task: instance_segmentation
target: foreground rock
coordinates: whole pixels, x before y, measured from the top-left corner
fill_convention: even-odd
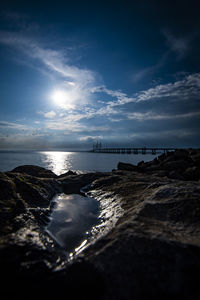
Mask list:
[[[120,197],[124,215],[119,219],[117,224],[109,234],[87,250],[85,254],[87,258],[103,276],[106,283],[106,294],[105,299],[136,299],[169,299],[173,298],[188,299],[198,299],[200,290],[199,287],[200,281],[198,275],[200,268],[200,191],[199,184],[192,182],[185,183],[163,178],[130,172],[123,175],[118,175],[121,179],[117,184],[107,187],[104,180],[103,188],[104,192],[112,192]],[[97,188],[101,187],[100,179],[97,181]]]
[[[150,163],[140,163],[136,166],[126,165],[120,164],[119,170],[108,173],[96,173],[77,175],[73,174],[59,177],[48,178],[28,175],[24,172],[16,173],[15,171],[0,174],[0,212],[1,228],[0,251],[0,268],[3,275],[2,290],[8,296],[19,296],[26,299],[28,295],[41,296],[51,299],[65,295],[76,298],[80,292],[81,298],[95,299],[199,299],[200,291],[200,194],[199,175],[200,152],[195,150],[185,150],[160,156]],[[83,186],[88,186],[83,190],[100,201],[102,206],[107,206],[107,214],[101,217],[109,219],[114,210],[116,218],[114,225],[107,230],[103,228],[102,235],[78,255],[74,255],[74,260],[67,264],[61,248],[43,231],[43,225],[47,222],[50,211],[50,200],[53,194],[60,191],[67,193],[78,193]],[[12,285],[12,290],[6,287]]]
[[[10,172],[15,173],[17,173],[29,175],[36,177],[43,178],[57,178],[58,176],[56,174],[49,170],[46,170],[46,169],[39,166],[27,165],[23,165],[25,166],[21,166],[17,167]]]

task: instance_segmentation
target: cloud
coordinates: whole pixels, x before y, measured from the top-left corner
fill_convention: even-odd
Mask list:
[[[2,121],[0,121],[0,127],[5,128],[9,128],[17,130],[29,130],[30,128],[28,126],[17,123]]]
[[[55,131],[61,131],[65,134],[72,133],[91,132],[99,131],[100,132],[105,132],[110,130],[111,129],[107,126],[97,125],[85,125],[80,123],[76,121],[72,121],[66,118],[66,119],[59,120],[61,119],[51,120],[49,120],[45,122],[45,127],[48,129]]]
[[[103,136],[99,135],[97,136],[84,136],[80,137],[80,141],[87,142],[91,143],[97,141],[98,140],[102,140],[103,138]]]
[[[61,50],[57,50],[46,48],[41,45],[34,40],[28,37],[24,34],[13,32],[8,32],[0,31],[0,43],[14,48],[18,50],[25,55],[29,61],[28,63],[31,67],[30,59],[39,63],[44,67],[42,68],[37,66],[37,69],[42,71],[45,75],[45,71],[50,71],[57,83],[54,87],[54,91],[63,91],[65,96],[62,102],[57,105],[65,109],[68,109],[70,100],[74,108],[77,106],[83,105],[90,102],[92,93],[90,92],[91,88],[95,85],[96,75],[93,71],[86,69],[80,68],[72,64],[69,56],[67,56],[68,53]],[[24,62],[24,56],[23,59]]]
[[[158,131],[140,132],[135,133],[131,134],[131,137],[134,138],[138,138],[142,137],[143,139],[148,138],[154,138],[156,137],[157,139],[170,137],[177,138],[177,137],[180,138],[185,137],[192,136],[196,134],[194,131],[187,129],[172,129],[170,130],[163,130],[159,132]]]
[[[186,76],[184,79],[170,83],[159,85],[153,88],[148,89],[137,93],[130,97],[126,94],[119,91],[112,90],[102,87],[96,90],[96,92],[102,91],[109,95],[117,99],[107,102],[104,110],[108,111],[112,107],[122,106],[131,103],[137,103],[145,101],[162,101],[167,100],[180,101],[194,99],[199,99],[200,89],[200,73],[197,73]],[[113,113],[111,109],[111,114]],[[116,113],[116,111],[113,112]]]
[[[176,53],[178,59],[181,59],[185,57],[190,49],[191,42],[193,38],[193,35],[185,37],[181,36],[178,37],[169,32],[170,31],[164,30],[163,33],[167,41],[168,46],[172,52]]]
[[[154,88],[151,88],[147,90],[141,92],[137,94],[134,100],[136,102],[146,101],[159,100],[165,100],[167,99],[177,101],[189,100],[190,99],[199,98],[200,90],[200,73],[195,73],[197,74],[192,74],[187,76],[182,80],[171,83],[159,85]]]
[[[200,111],[193,112],[180,114],[162,114],[153,112],[149,111],[151,112],[142,113],[138,112],[128,113],[127,115],[128,119],[143,121],[150,120],[167,120],[181,118],[189,118],[200,117]]]
[[[146,77],[150,78],[149,77],[151,76],[156,72],[160,70],[165,64],[169,55],[169,51],[168,51],[162,55],[154,65],[144,68],[141,70],[137,72],[132,75],[132,79],[133,83],[137,83],[138,82]]]
[[[112,107],[126,104],[131,102],[135,102],[135,98],[131,97],[130,97],[125,93],[119,90],[113,90],[109,89],[105,86],[99,86],[92,89],[91,90],[92,93],[104,93],[114,98],[116,98],[116,100],[104,102],[103,103],[108,105],[106,106]],[[98,101],[101,102],[103,101]]]
[[[51,119],[55,117],[56,115],[57,114],[53,111],[49,111],[51,112],[44,113],[44,117],[47,118]]]

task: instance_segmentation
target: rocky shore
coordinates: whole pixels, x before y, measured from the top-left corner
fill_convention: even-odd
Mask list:
[[[117,169],[107,173],[91,173],[78,175],[70,171],[59,176],[48,170],[35,166],[21,166],[9,172],[0,173],[0,259],[1,287],[0,291],[2,298],[9,299],[19,296],[24,299],[30,296],[51,299],[56,297],[77,298],[81,295],[82,299],[199,299],[200,293],[200,150],[188,149],[163,154],[148,163],[141,162],[136,166],[119,162]],[[101,229],[93,240],[78,253],[74,253],[72,261],[67,261],[64,251],[44,230],[52,210],[51,200],[54,195],[63,192],[67,194],[74,193],[85,193],[100,201],[106,226]]]

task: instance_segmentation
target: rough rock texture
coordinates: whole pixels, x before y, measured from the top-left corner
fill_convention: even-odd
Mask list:
[[[24,165],[19,173],[13,172],[0,173],[0,235],[0,270],[3,277],[2,281],[1,294],[5,293],[6,298],[19,296],[27,300],[27,295],[40,296],[51,299],[65,295],[70,298],[97,299],[199,299],[200,293],[200,212],[200,150],[178,150],[173,153],[164,154],[150,162],[146,163],[142,162],[135,166],[119,164],[119,170],[108,173],[96,173],[77,175],[73,174],[59,177],[41,178],[36,175],[32,176],[30,167],[26,174]],[[84,191],[97,198],[107,207],[107,215],[102,218],[109,218],[109,210],[116,201],[120,206],[120,213],[116,215],[115,226],[104,232],[102,236],[91,245],[83,250],[71,263],[67,263],[61,249],[55,243],[44,231],[44,225],[51,211],[50,200],[54,193],[61,191],[68,193],[78,193],[83,186],[87,186]],[[47,173],[38,169],[39,174]]]
[[[180,149],[173,152],[168,152],[159,156],[152,161],[146,163],[143,161],[138,163],[138,165],[136,166],[129,164],[118,162],[118,170],[123,170],[134,171],[144,173],[155,174],[155,172],[160,176],[166,176],[173,179],[188,180],[200,180],[200,151],[195,149],[190,149],[188,150],[184,149]]]
[[[25,166],[20,166],[13,169],[11,172],[16,173],[28,174],[29,175],[41,178],[56,178],[57,176],[56,174],[49,170],[46,170],[46,169],[39,166],[27,165],[23,165]]]
[[[171,180],[165,177],[160,178],[156,176],[140,174],[133,172],[126,172],[125,174],[119,173],[120,180],[111,186],[106,186],[105,181],[102,188],[106,192],[112,192],[122,199],[122,207],[124,210],[124,215],[119,219],[117,224],[110,233],[100,240],[93,246],[86,250],[85,256],[103,276],[106,283],[106,291],[103,299],[150,299],[169,299],[173,298],[188,299],[198,299],[200,292],[200,280],[197,274],[200,270],[200,186],[195,182],[184,182]],[[100,180],[93,185],[101,188]]]

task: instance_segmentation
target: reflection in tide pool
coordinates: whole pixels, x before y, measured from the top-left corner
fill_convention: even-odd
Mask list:
[[[42,155],[42,159],[45,164],[48,167],[46,168],[52,170],[55,174],[60,175],[66,172],[72,168],[73,155],[77,154],[72,152],[66,152],[51,151],[47,152],[40,152]]]
[[[61,194],[56,196],[53,200],[53,211],[51,216],[51,220],[46,229],[46,230],[59,245],[65,249],[68,253],[74,250],[77,252],[82,245],[87,243],[88,234],[93,226],[99,223],[99,215],[100,209],[98,201],[90,197],[84,197],[80,195],[74,194],[69,195]]]

